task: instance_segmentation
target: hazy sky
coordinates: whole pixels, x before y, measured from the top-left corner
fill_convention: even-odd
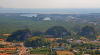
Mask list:
[[[0,0],[0,7],[3,8],[100,8],[100,0]]]

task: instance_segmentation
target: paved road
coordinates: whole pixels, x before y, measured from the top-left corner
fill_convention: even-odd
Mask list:
[[[22,46],[19,50],[20,50],[19,53],[19,55],[29,55],[29,53],[27,53],[27,49],[22,43],[21,47]]]
[[[26,55],[26,48],[22,47],[20,49],[19,55]]]

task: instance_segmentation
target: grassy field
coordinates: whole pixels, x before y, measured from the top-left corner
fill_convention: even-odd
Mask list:
[[[0,36],[0,39],[6,39],[8,37],[2,36]]]
[[[40,48],[38,49],[33,49],[29,52],[32,54],[49,54],[49,49],[47,48]]]

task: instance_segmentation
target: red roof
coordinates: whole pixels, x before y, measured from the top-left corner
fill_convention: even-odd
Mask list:
[[[0,55],[12,55],[10,54],[4,53],[0,53]]]
[[[0,39],[1,41],[5,39]]]
[[[15,50],[17,48],[0,48],[0,50]]]
[[[98,36],[96,37],[100,37],[100,36]]]

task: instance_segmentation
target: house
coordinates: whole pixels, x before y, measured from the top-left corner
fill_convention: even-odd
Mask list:
[[[0,55],[11,55],[15,54],[16,50],[16,48],[0,48]]]
[[[52,41],[56,41],[56,38],[46,38],[47,40]]]
[[[62,40],[62,38],[58,38],[51,36],[45,36],[44,38],[50,41],[53,41]]]
[[[5,39],[0,38],[0,44],[1,44],[5,43]]]
[[[16,50],[16,48],[0,48],[0,50]]]
[[[58,50],[57,52],[56,50],[56,55],[75,55],[75,54],[69,51],[65,50],[61,51],[63,50]]]
[[[1,39],[0,37],[0,42],[4,42],[5,40],[6,39]]]
[[[73,39],[67,39],[68,44],[69,43],[71,43],[75,40]]]
[[[11,35],[12,34],[1,34],[1,36],[6,36],[7,37]]]
[[[42,20],[46,21],[50,21],[52,19],[50,17],[46,17]]]
[[[97,37],[97,41],[100,41],[100,36],[95,36]]]
[[[86,55],[92,55],[90,54],[83,54]]]
[[[1,53],[0,54],[1,55],[11,55],[13,54]]]

